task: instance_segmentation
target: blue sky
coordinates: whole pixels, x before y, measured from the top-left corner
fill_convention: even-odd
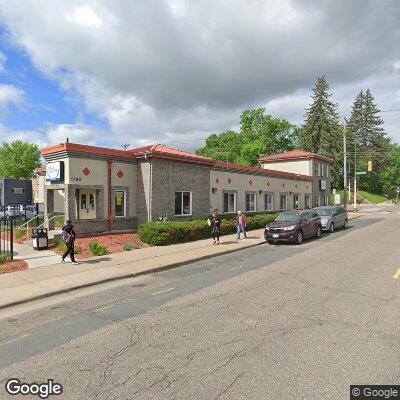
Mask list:
[[[381,110],[400,109],[400,24],[400,3],[396,0],[381,2],[365,0],[340,0],[329,2],[294,0],[231,0],[229,9],[224,0],[140,0],[133,2],[109,0],[56,0],[0,0],[0,142],[17,138],[36,142],[42,146],[58,143],[68,137],[74,142],[117,147],[128,142],[132,147],[158,143],[189,150],[199,148],[209,134],[238,128],[242,110],[263,106],[268,113],[300,125],[311,98],[311,90],[319,75],[325,75],[330,85],[333,100],[338,103],[341,117],[349,117],[353,100],[360,90],[370,89]],[[385,113],[385,129],[397,142],[400,138],[400,113]]]

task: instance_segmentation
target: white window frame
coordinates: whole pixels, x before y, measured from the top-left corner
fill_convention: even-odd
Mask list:
[[[315,207],[319,207],[321,203],[321,200],[320,195],[315,195]]]
[[[257,193],[255,192],[245,192],[245,212],[249,213],[250,212],[256,212],[257,210]],[[254,210],[247,209],[247,196],[250,195],[254,196]],[[249,204],[251,203],[250,201]]]
[[[305,194],[304,197],[304,208],[307,209],[311,209],[312,207],[312,198],[311,194]],[[308,199],[308,203],[307,201],[306,199]]]
[[[126,190],[122,190],[116,189],[118,190],[114,190],[114,216],[117,218],[122,218],[127,216],[127,207]],[[115,208],[116,206],[116,193],[119,192],[123,192],[123,214],[122,216],[118,216],[117,217]]]
[[[288,210],[288,194],[286,193],[280,193],[279,204],[279,206],[280,210],[284,211]],[[281,208],[282,202],[282,196],[285,196],[285,207],[283,208]]]
[[[314,176],[320,176],[321,172],[321,164],[317,162],[314,162],[314,167],[313,165],[314,171]],[[316,170],[317,168],[317,172],[316,174]]]
[[[236,213],[237,207],[237,195],[236,191],[231,191],[227,190],[222,192],[222,213],[225,214],[229,214]],[[234,198],[234,210],[232,211],[228,211],[230,210],[225,211],[224,206],[224,197],[226,194],[229,195],[233,194]],[[229,197],[228,199],[228,208],[229,206]]]
[[[184,191],[175,191],[174,196],[174,201],[175,201],[176,195],[177,193],[181,193],[181,206],[182,214],[176,214],[175,206],[175,202],[174,204],[174,209],[175,217],[181,217],[192,216],[192,192],[190,191],[186,191],[182,190]],[[183,213],[183,193],[189,193],[190,195],[190,210],[189,214],[187,214]]]
[[[267,211],[274,211],[274,194],[272,193],[265,193],[264,196],[264,210]],[[268,209],[268,202],[266,202],[267,196],[270,196],[271,198],[270,207],[272,208]]]

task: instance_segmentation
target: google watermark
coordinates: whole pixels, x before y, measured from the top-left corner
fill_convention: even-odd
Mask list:
[[[32,383],[22,383],[19,379],[15,378],[10,378],[6,383],[5,388],[8,394],[13,395],[30,395],[39,397],[41,399],[47,399],[51,396],[57,395],[61,395],[63,391],[62,385],[58,383],[55,383],[53,379],[48,379],[47,382],[39,383],[34,382]]]
[[[350,400],[400,400],[400,385],[350,385]]]

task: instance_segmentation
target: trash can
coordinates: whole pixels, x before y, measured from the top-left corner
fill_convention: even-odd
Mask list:
[[[32,229],[32,235],[31,237],[34,251],[35,250],[44,250],[48,249],[48,229],[46,228],[36,228]]]

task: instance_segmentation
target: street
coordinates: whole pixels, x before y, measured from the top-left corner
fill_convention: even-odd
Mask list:
[[[138,277],[103,290],[70,297],[70,301],[55,302],[0,319],[0,398],[32,398],[28,396],[10,396],[5,391],[5,381],[16,377],[25,382],[44,382],[51,378],[63,386],[63,394],[52,399],[211,399],[319,399],[349,399],[349,384],[400,384],[399,360],[400,356],[400,281],[392,278],[400,266],[400,207],[374,207],[359,219],[351,221],[348,229],[324,235],[318,240],[307,240],[301,246],[286,244],[274,246],[266,244],[166,271]]]

